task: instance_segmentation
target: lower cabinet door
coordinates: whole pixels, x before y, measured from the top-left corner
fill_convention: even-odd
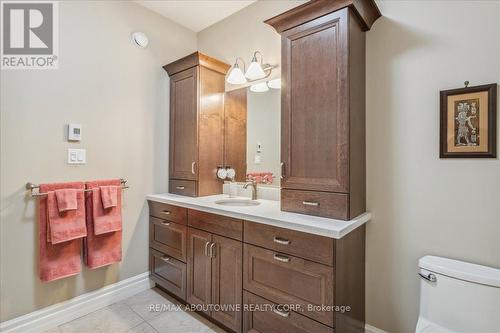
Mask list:
[[[216,320],[236,332],[241,332],[242,316],[241,308],[242,300],[242,242],[216,235],[212,235],[212,243],[216,245],[211,252],[212,258],[212,303],[213,305],[212,318]]]
[[[208,249],[211,243],[212,237],[210,233],[192,228],[188,228],[187,275],[187,302],[196,305],[209,305],[211,302],[211,259],[208,255]],[[203,312],[210,314],[208,307],[206,307]]]
[[[282,305],[288,305],[295,304],[299,306],[302,314],[329,326],[334,327],[334,313],[333,268],[325,265],[300,258],[250,245],[244,243],[244,272],[243,277],[244,289],[265,298]]]
[[[186,300],[186,264],[179,261],[154,249],[150,248],[150,278],[156,283],[181,299]]]
[[[334,333],[333,329],[309,318],[292,311],[286,308],[277,306],[278,305],[254,294],[245,291],[243,299],[244,305],[243,332],[248,333]]]

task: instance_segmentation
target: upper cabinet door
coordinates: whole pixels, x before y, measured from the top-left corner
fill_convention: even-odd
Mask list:
[[[170,78],[170,178],[184,180],[197,180],[198,145],[197,130],[198,114],[197,110],[198,106],[198,67],[193,67],[173,75]]]
[[[348,192],[349,149],[348,140],[349,119],[348,110],[348,75],[347,71],[348,43],[347,9],[323,16],[282,33],[282,78],[283,82],[282,99],[282,140],[281,138],[283,188],[334,192]]]

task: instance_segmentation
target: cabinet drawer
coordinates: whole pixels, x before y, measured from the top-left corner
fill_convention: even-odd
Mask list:
[[[153,217],[150,217],[150,225],[149,229],[150,233],[150,246],[174,258],[186,262],[186,244],[187,226],[178,224]]]
[[[197,182],[195,181],[177,180],[170,180],[169,183],[169,193],[170,193],[187,196],[196,197],[197,195]]]
[[[162,219],[181,224],[187,224],[187,209],[185,208],[175,206],[163,203],[153,201],[149,201],[150,215]]]
[[[300,258],[253,246],[248,244],[244,244],[244,272],[243,277],[244,289],[280,304],[298,304],[303,310],[303,314],[329,326],[333,326],[334,313],[322,311],[308,311],[308,305],[327,306],[333,306],[334,297],[333,288],[333,268]]]
[[[349,220],[348,207],[348,195],[340,193],[319,192],[311,191],[289,190],[281,189],[281,210],[285,211],[317,216],[346,220]]]
[[[194,210],[188,209],[188,225],[198,229],[204,230],[210,232],[231,238],[242,241],[243,237],[243,224],[242,220],[232,218],[214,214]]]
[[[244,221],[244,241],[255,245],[304,258],[328,265],[333,266],[334,240],[330,238],[272,226]]]
[[[298,333],[334,333],[333,329],[309,318],[292,311],[283,311],[274,303],[251,293],[245,291],[243,296],[244,304],[247,305],[244,313],[243,326],[243,332],[262,333],[273,333],[277,332]]]
[[[186,264],[179,261],[160,252],[150,248],[150,276],[152,280],[170,292],[183,300],[186,300]]]

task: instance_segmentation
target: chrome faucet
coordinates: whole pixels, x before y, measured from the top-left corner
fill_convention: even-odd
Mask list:
[[[250,184],[252,187],[252,200],[257,200],[257,182],[254,180],[249,180],[243,185],[243,189],[247,189]]]

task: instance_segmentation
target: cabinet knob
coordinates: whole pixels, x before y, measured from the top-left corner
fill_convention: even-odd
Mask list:
[[[276,243],[284,245],[289,245],[290,243],[291,242],[287,239],[286,239],[279,237],[275,237],[274,236],[273,241]]]
[[[287,263],[290,262],[290,258],[287,256],[282,255],[278,254],[274,254],[274,259],[278,261]]]

